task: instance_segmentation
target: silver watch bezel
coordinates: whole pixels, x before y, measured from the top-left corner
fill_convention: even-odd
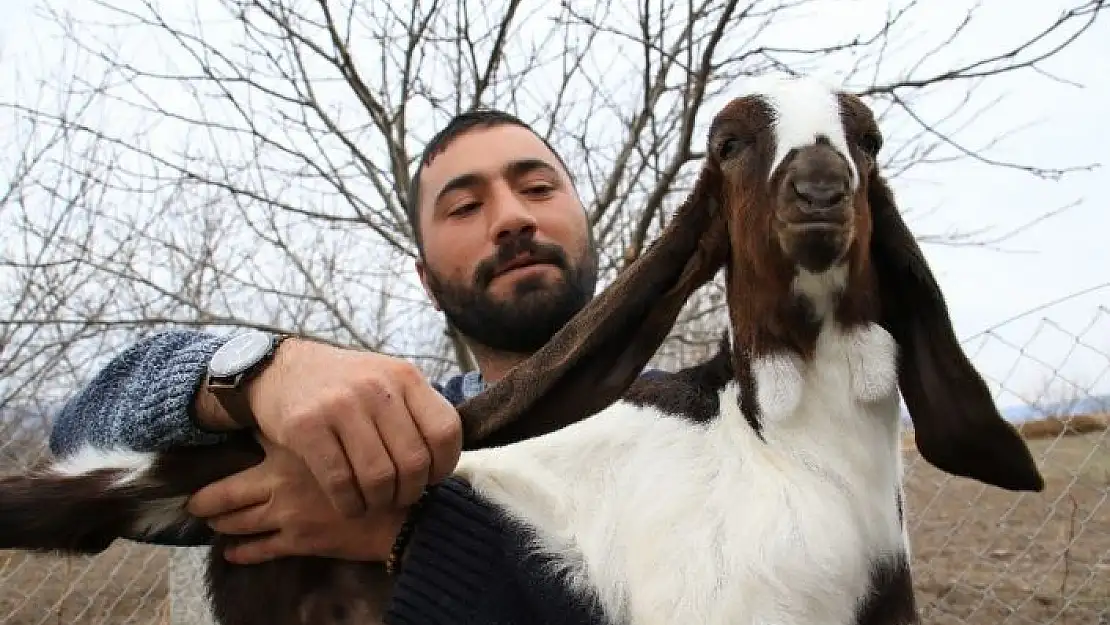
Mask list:
[[[208,364],[208,370],[209,378],[225,383],[235,383],[237,378],[265,359],[273,352],[277,339],[274,335],[257,330],[249,330],[231,337],[214,352]]]

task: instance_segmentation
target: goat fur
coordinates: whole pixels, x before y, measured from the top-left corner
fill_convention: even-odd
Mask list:
[[[882,138],[868,108],[855,97],[803,80],[754,80],[714,118],[699,182],[656,242],[545,346],[486,392],[460,406],[466,449],[455,472],[487,499],[536,531],[535,550],[548,555],[570,591],[598,602],[611,622],[644,625],[671,623],[894,625],[917,623],[901,488],[899,390],[906,403],[922,457],[946,472],[1010,490],[1041,490],[1044,482],[1025,444],[1001,415],[955,338],[941,292],[874,162]],[[30,474],[0,479],[0,548],[95,554],[118,538],[156,540],[171,534],[214,546],[208,579],[217,620],[223,625],[371,622],[382,614],[390,586],[381,565],[302,557],[249,566],[233,566],[218,556],[223,539],[181,509],[185,498],[206,484],[260,462],[263,453],[248,433],[225,444],[148,454],[90,449]],[[770,232],[790,177],[808,149],[817,164],[844,159],[850,195],[847,222],[813,251],[800,246],[793,261]],[[716,355],[701,364],[651,380],[636,377],[672,327],[686,298],[725,267],[731,331]],[[843,257],[817,272],[800,266],[828,256],[831,242],[844,243]]]

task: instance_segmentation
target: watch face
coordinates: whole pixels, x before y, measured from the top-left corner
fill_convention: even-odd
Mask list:
[[[214,353],[209,365],[209,370],[212,375],[218,377],[234,376],[242,372],[260,360],[271,348],[271,337],[263,332],[251,331],[233,337],[229,340]]]

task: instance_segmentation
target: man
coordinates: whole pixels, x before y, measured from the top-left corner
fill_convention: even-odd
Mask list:
[[[198,332],[170,331],[142,340],[112,360],[59,414],[50,443],[55,454],[69,453],[85,440],[147,450],[179,444],[211,444],[231,429],[258,426],[268,454],[263,464],[198,491],[188,508],[221,533],[242,535],[243,541],[224,555],[234,563],[255,563],[286,555],[319,555],[358,560],[386,561],[409,510],[428,488],[395,596],[420,595],[422,584],[434,584],[440,618],[449,619],[454,605],[467,605],[469,592],[485,593],[490,604],[518,602],[519,588],[489,589],[496,564],[527,542],[520,529],[507,524],[457,481],[440,482],[453,470],[461,449],[460,423],[453,406],[481,391],[542,345],[592,297],[597,279],[596,254],[586,215],[564,162],[544,140],[517,118],[492,110],[458,116],[429,143],[412,182],[409,210],[420,254],[416,269],[431,301],[462,333],[481,371],[455,377],[443,387],[430,385],[410,363],[383,355],[346,350],[295,338],[272,342],[255,334],[230,346],[223,338]],[[436,539],[463,546],[480,564],[436,550]],[[248,370],[242,383],[219,377],[234,359]],[[436,621],[418,606],[415,613],[394,613],[396,620]],[[560,602],[549,590],[540,592],[549,607]],[[543,582],[519,582],[531,588]]]

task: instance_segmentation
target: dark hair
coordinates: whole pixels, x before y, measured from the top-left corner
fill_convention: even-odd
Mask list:
[[[420,157],[419,163],[410,183],[406,210],[418,251],[423,256],[423,244],[419,226],[420,180],[423,169],[436,156],[444,151],[452,141],[469,130],[480,127],[491,127],[501,125],[515,125],[525,128],[537,136],[554,155],[573,182],[573,176],[562,158],[549,142],[526,123],[512,114],[494,109],[474,109],[457,115],[429,141]]]

